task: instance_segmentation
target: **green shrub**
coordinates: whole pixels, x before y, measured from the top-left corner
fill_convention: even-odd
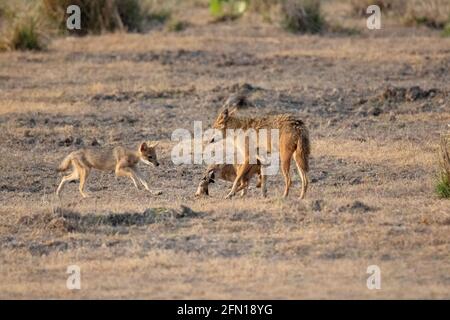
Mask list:
[[[209,0],[209,8],[210,12],[214,17],[216,21],[234,20],[240,17],[247,10],[248,6],[248,0]]]
[[[44,25],[36,13],[36,6],[32,3],[18,2],[13,5],[9,3],[0,2],[0,4],[2,19],[0,25],[0,50],[44,50],[47,46],[47,37],[44,30]]]
[[[316,33],[321,31],[324,29],[325,23],[321,13],[320,0],[283,0],[281,4],[281,13],[282,25],[286,30],[297,33],[297,32],[306,33]]]
[[[450,134],[441,136],[440,149],[440,160],[439,162],[440,166],[440,170],[437,181],[435,189],[439,197],[444,198],[450,198]]]
[[[41,50],[46,48],[42,35],[39,30],[38,22],[32,18],[28,18],[19,22],[14,26],[12,34],[9,40],[9,48],[15,50]]]
[[[441,175],[438,179],[436,186],[436,192],[440,198],[450,198],[450,181],[449,177],[445,176],[446,175]]]
[[[450,37],[450,21],[445,27],[442,33],[443,36],[446,37]]]

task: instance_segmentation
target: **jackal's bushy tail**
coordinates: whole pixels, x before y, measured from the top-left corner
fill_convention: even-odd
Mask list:
[[[72,160],[72,154],[69,154],[68,156],[64,158],[64,159],[61,163],[57,169],[57,171],[62,172],[68,170],[71,164]]]
[[[308,130],[304,124],[302,123],[298,128],[300,131],[299,144],[298,142],[296,151],[299,155],[301,160],[300,165],[301,169],[307,172],[309,169],[310,144],[309,134]]]

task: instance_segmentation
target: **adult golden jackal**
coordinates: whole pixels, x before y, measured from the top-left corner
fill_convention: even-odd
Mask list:
[[[253,118],[239,117],[235,115],[236,109],[230,111],[226,107],[218,116],[214,123],[213,128],[221,131],[224,138],[228,129],[241,129],[245,131],[252,129],[258,132],[262,129],[270,130],[271,129],[279,129],[279,148],[281,167],[285,182],[284,198],[288,195],[291,183],[290,170],[290,164],[293,156],[302,182],[300,198],[304,198],[306,192],[308,187],[308,180],[307,173],[309,168],[308,163],[310,152],[310,144],[309,133],[303,121],[292,115],[286,114],[276,115],[257,118]],[[227,197],[231,197],[235,194],[241,179],[247,169],[245,165],[242,165],[237,173],[236,179],[230,192]],[[270,143],[266,146],[270,153]],[[262,194],[265,195],[265,189]]]

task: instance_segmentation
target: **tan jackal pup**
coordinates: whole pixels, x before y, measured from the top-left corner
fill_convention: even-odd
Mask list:
[[[66,182],[80,179],[79,190],[83,197],[88,197],[84,192],[85,183],[91,169],[95,169],[105,171],[114,171],[117,176],[129,177],[138,189],[137,180],[144,186],[146,190],[150,191],[148,186],[141,173],[137,170],[137,165],[139,161],[149,165],[159,166],[157,159],[155,148],[158,142],[142,142],[136,151],[132,151],[120,146],[110,149],[84,148],[70,153],[62,162],[58,168],[58,171],[67,171],[71,165],[74,170],[68,175],[63,177],[61,182],[58,187],[56,193],[58,196]]]
[[[230,111],[226,108],[219,114],[212,128],[221,130],[224,138],[227,129],[241,129],[245,132],[246,130],[253,129],[258,133],[259,129],[279,129],[279,142],[281,167],[285,182],[284,198],[288,195],[291,183],[290,172],[290,163],[293,156],[302,182],[300,198],[304,198],[308,185],[307,170],[308,172],[308,163],[310,152],[310,143],[308,131],[303,121],[291,115],[286,114],[256,118],[250,118],[238,117],[232,114],[237,110]],[[240,180],[247,169],[245,165],[241,165],[231,190],[227,197],[228,198],[232,196],[236,193]],[[270,152],[270,142],[266,149]],[[265,194],[263,188],[263,195]]]
[[[209,195],[209,184],[215,182],[216,177],[226,181],[234,182],[236,178],[236,173],[239,169],[240,165],[225,164],[209,165],[205,175],[200,182],[196,192],[195,196]],[[248,188],[249,182],[254,175],[258,175],[258,181],[256,187],[261,187],[261,166],[258,164],[250,164],[247,171],[244,174],[241,180],[241,183],[236,192],[242,190],[241,196],[245,195]]]

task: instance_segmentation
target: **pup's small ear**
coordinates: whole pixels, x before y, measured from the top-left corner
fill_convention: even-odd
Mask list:
[[[227,119],[229,115],[229,111],[228,108],[226,108],[222,111],[222,115],[224,119]]]
[[[148,147],[146,142],[142,142],[140,145],[139,150],[142,152],[146,151]]]
[[[230,111],[228,113],[229,116],[235,114],[237,111],[238,110],[237,107],[235,107]]]

